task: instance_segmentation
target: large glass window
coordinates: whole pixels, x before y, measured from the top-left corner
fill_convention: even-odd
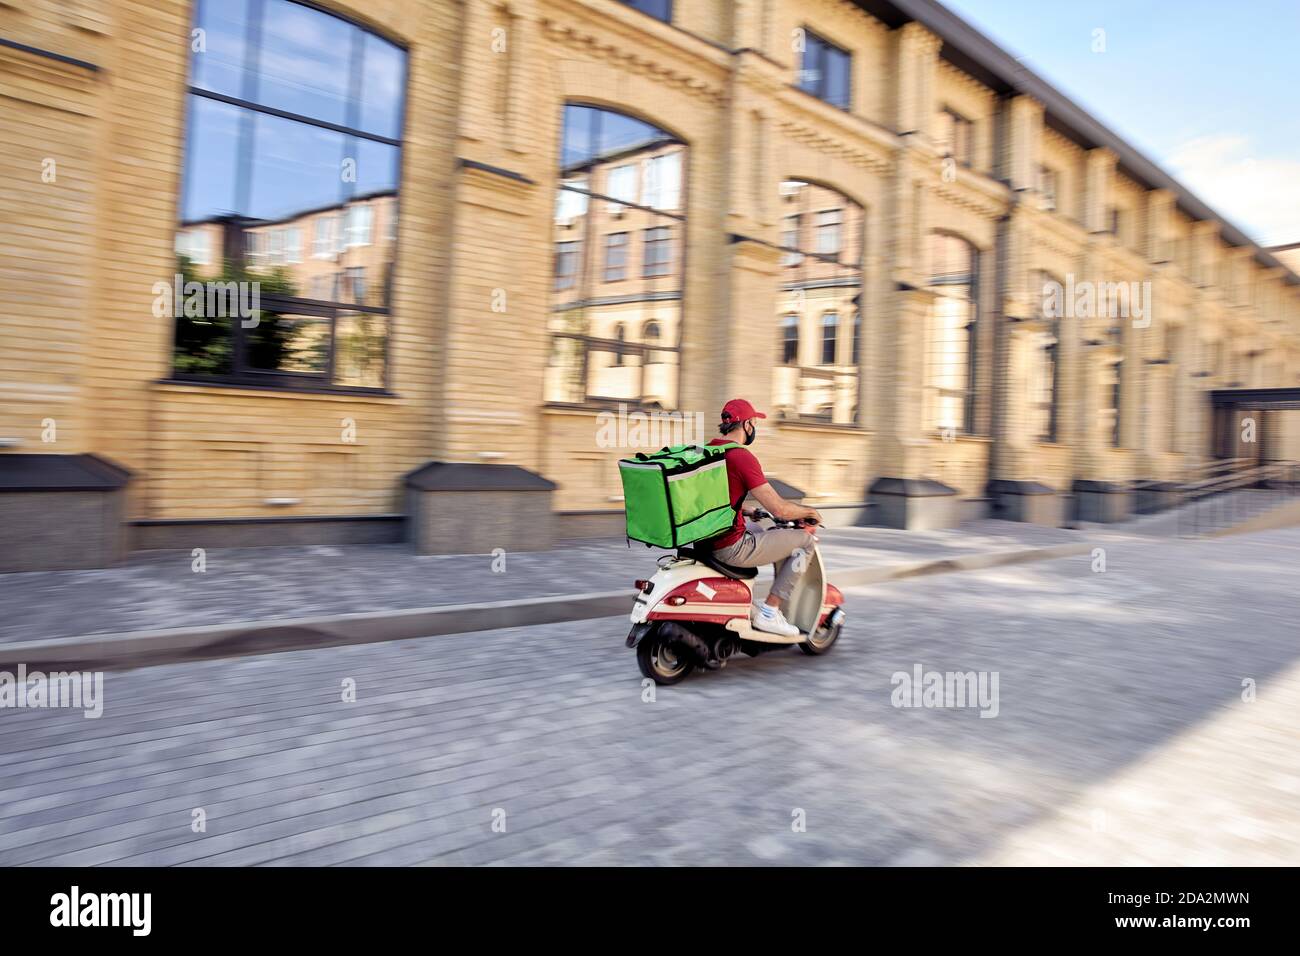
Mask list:
[[[926,420],[928,428],[944,431],[972,432],[976,328],[978,313],[977,304],[978,256],[973,246],[959,237],[935,232],[931,237],[932,272],[930,286],[935,295],[927,333]]]
[[[550,317],[551,349],[546,376],[546,401],[570,404],[619,401],[673,408],[677,400],[685,228],[686,146],[672,135],[644,121],[609,110],[570,103],[565,107],[556,211],[552,228],[555,247],[555,290]]]
[[[847,110],[851,104],[851,53],[804,29],[803,34],[803,47],[797,87],[837,107]]]
[[[862,251],[865,218],[863,208],[836,190],[801,180],[786,180],[780,189],[784,227],[782,233],[782,278],[777,317],[781,363],[774,368],[773,404],[777,414],[786,419],[853,424],[856,418],[858,379],[857,356],[858,312],[862,282]]]
[[[205,31],[205,49],[192,53],[185,163],[177,241],[178,271],[188,283],[235,283],[251,309],[184,308],[176,321],[174,372],[178,378],[213,379],[248,384],[382,389],[386,385],[391,277],[396,245],[406,54],[400,47],[344,19],[292,0],[199,0],[195,25]]]

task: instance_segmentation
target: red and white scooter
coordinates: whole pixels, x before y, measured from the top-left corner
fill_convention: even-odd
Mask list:
[[[795,644],[807,655],[826,654],[838,639],[844,620],[843,597],[839,589],[827,583],[815,536],[810,538],[802,559],[808,563],[784,607],[785,619],[799,629],[800,635],[789,637],[757,630],[752,626],[753,582],[759,569],[733,567],[717,561],[705,545],[700,550],[685,546],[659,558],[659,570],[651,579],[635,581],[638,591],[631,617],[632,627],[625,644],[636,651],[641,673],[661,685],[678,684],[698,666],[716,670],[739,650],[751,656]],[[802,527],[804,522],[776,522],[769,513],[757,510],[753,517],[776,527]]]

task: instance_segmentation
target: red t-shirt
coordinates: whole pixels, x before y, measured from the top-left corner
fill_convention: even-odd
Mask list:
[[[726,451],[724,456],[727,468],[730,500],[733,505],[740,505],[745,495],[754,488],[763,485],[767,480],[756,457],[747,448],[733,448]],[[746,528],[744,517],[738,508],[733,528],[711,540],[709,544],[715,550],[731,546],[742,538]],[[721,436],[709,441],[709,445],[726,444],[732,440]]]

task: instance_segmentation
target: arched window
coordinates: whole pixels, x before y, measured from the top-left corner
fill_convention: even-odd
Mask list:
[[[934,233],[931,237],[931,289],[936,293],[927,333],[927,424],[929,428],[970,433],[973,428],[973,385],[975,369],[975,339],[978,317],[977,297],[978,257],[976,249],[964,239],[944,233]]]
[[[611,110],[570,103],[564,107],[553,233],[556,269],[549,328],[553,342],[546,377],[546,397],[549,402],[576,404],[592,401],[631,402],[668,408],[676,407],[684,261],[686,173],[686,146],[675,136],[643,120]],[[592,331],[610,329],[608,339]],[[644,330],[639,341],[634,330]]]
[[[782,416],[849,424],[856,422],[858,371],[839,362],[846,355],[854,367],[857,361],[856,323],[853,343],[846,349],[839,348],[840,317],[856,314],[861,303],[865,212],[863,207],[836,190],[803,180],[789,179],[781,183],[780,198],[782,220],[781,291],[778,302],[782,363],[774,371],[773,404]],[[817,336],[804,353],[804,360],[815,364],[800,365],[799,328]]]

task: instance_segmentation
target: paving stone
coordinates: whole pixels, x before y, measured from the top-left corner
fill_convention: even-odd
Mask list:
[[[1105,574],[1093,574],[1090,556],[847,589],[849,622],[840,646],[822,658],[781,651],[693,677],[645,702],[622,619],[153,667],[110,674],[102,719],[59,710],[0,711],[0,865],[76,865],[599,865],[947,865],[957,863],[1300,863],[1300,650],[1294,641],[1300,529],[1202,542],[1110,540]],[[981,718],[979,707],[896,707],[894,674],[981,670],[998,675],[997,717]],[[362,693],[355,705],[339,701],[339,675],[355,676]],[[208,811],[207,833],[192,833],[190,811]],[[493,809],[507,812],[507,833],[491,832]],[[806,833],[790,829],[795,808],[806,813]],[[1242,700],[1244,679],[1256,681],[1257,701]]]

